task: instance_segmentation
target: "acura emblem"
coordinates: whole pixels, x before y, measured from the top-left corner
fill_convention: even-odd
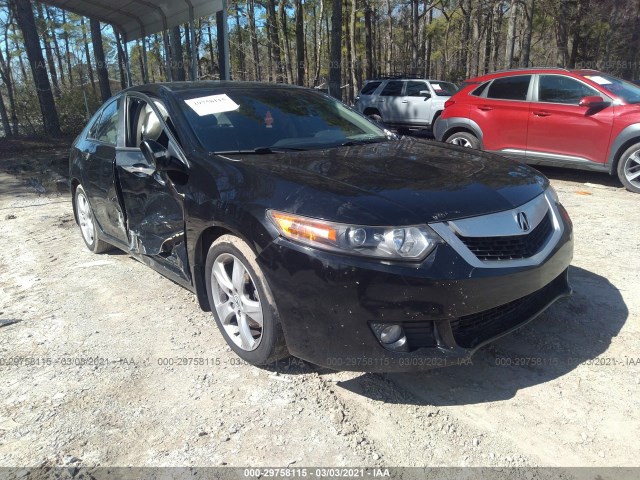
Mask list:
[[[528,231],[530,228],[529,220],[528,219],[526,213],[522,212],[518,212],[516,219],[519,227],[522,231]]]

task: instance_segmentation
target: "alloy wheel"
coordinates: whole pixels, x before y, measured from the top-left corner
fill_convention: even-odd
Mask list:
[[[211,285],[215,310],[227,334],[237,346],[246,351],[252,351],[258,347],[262,338],[263,328],[263,312],[261,303],[254,280],[241,260],[229,253],[222,253],[214,261],[211,277]]]
[[[454,145],[470,148],[472,147],[472,146],[471,142],[467,139],[463,137],[453,137],[447,142]]]
[[[637,150],[630,155],[627,159],[624,166],[624,174],[627,180],[636,187],[640,187],[640,150]]]
[[[83,237],[86,243],[92,246],[95,240],[94,235],[94,228],[93,217],[89,203],[84,193],[79,191],[77,198],[77,207],[78,219]]]

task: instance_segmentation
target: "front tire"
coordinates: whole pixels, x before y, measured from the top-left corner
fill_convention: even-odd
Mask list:
[[[91,207],[89,203],[88,198],[82,186],[78,185],[75,192],[75,197],[74,204],[76,211],[76,216],[77,222],[80,227],[83,239],[88,249],[94,253],[98,254],[103,253],[113,248],[112,246],[99,238],[97,223]]]
[[[212,244],[208,252],[205,271],[208,298],[215,321],[227,343],[239,357],[253,365],[268,365],[289,355],[285,342],[277,308],[266,279],[256,261],[256,256],[247,244],[237,237],[230,235],[223,235]]]
[[[637,143],[625,151],[622,155],[618,164],[617,173],[620,180],[627,190],[636,193],[640,193],[640,143]]]
[[[476,149],[480,149],[480,142],[478,138],[474,135],[468,132],[461,131],[463,132],[457,132],[451,135],[447,138],[446,143],[464,147]]]

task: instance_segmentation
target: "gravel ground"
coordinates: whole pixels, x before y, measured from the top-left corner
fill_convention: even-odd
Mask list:
[[[640,388],[640,239],[639,195],[633,195],[602,174],[545,169],[575,222],[576,248],[571,274],[575,296],[560,301],[530,325],[476,353],[472,364],[415,374],[370,374],[325,371],[292,358],[268,370],[245,365],[227,348],[209,313],[200,312],[194,296],[120,251],[97,256],[86,250],[72,216],[70,199],[64,191],[64,178],[50,165],[64,165],[64,160],[46,157],[3,158],[0,168],[0,363],[0,466],[78,465],[127,466],[502,466],[640,466],[638,395]],[[180,358],[209,358],[209,366],[197,364]]]

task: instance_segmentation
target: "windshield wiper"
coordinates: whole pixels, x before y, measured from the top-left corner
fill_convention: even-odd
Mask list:
[[[268,154],[279,153],[289,151],[303,151],[307,150],[303,148],[287,147],[258,147],[251,150],[240,150],[242,149],[237,150],[217,151],[212,153],[217,155],[232,154]]]
[[[379,138],[375,139],[370,139],[354,140],[350,140],[340,144],[339,146],[352,146],[368,144],[379,143],[389,140],[390,139],[384,138]]]

